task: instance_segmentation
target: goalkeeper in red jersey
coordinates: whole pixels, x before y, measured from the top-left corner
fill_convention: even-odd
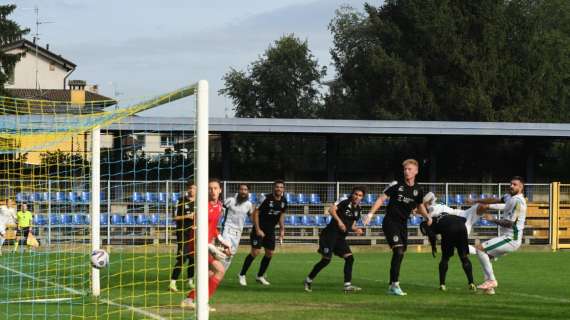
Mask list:
[[[218,222],[222,214],[222,208],[223,206],[220,200],[221,188],[220,180],[214,179],[209,181],[208,188],[209,197],[208,208],[208,230],[209,254],[208,260],[210,269],[208,282],[209,294],[209,298],[213,295],[224,276],[225,270],[221,260],[230,254],[230,247],[220,236],[217,228]],[[194,301],[196,297],[195,289],[192,289],[188,294],[187,298],[181,302],[181,307],[194,309],[195,305]],[[216,241],[221,244],[223,249],[220,249],[214,245]]]

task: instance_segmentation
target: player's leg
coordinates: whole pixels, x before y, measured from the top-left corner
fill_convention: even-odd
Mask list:
[[[275,234],[274,233],[270,234],[267,234],[263,240],[263,245],[265,252],[264,256],[261,261],[259,270],[257,274],[256,281],[263,285],[270,285],[269,280],[268,282],[265,275],[271,261],[275,248]]]
[[[473,276],[473,271],[471,262],[468,256],[470,251],[470,248],[468,240],[468,231],[466,227],[459,232],[457,237],[454,240],[454,245],[457,250],[458,256],[461,262],[463,269],[468,281],[468,286],[471,291],[476,291],[476,287],[474,283]]]
[[[489,240],[477,246],[477,255],[484,272],[485,278],[485,282],[477,287],[480,289],[487,290],[494,289],[498,284],[495,277],[494,272],[491,261],[491,257],[498,257],[504,254],[509,247],[512,240],[507,237],[501,236]]]
[[[172,272],[169,290],[173,292],[177,292],[178,290],[176,284],[176,283],[180,276],[184,260],[183,245],[183,243],[179,241],[177,244],[176,261]]]
[[[401,266],[407,246],[407,227],[406,222],[397,222],[389,221],[388,224],[384,223],[389,231],[386,237],[391,237],[387,240],[392,250],[392,255],[390,269],[390,285],[388,293],[394,295],[402,296],[407,294],[400,289],[399,281],[399,277]]]
[[[442,256],[438,267],[439,271],[440,290],[446,291],[446,276],[448,269],[449,260],[453,256],[454,248],[452,241],[447,234],[443,234],[441,244]]]
[[[227,272],[231,263],[233,257],[237,252],[241,236],[241,232],[237,230],[230,229],[226,229],[222,235],[222,237],[225,241],[231,245],[230,251],[231,255],[226,258],[225,260],[221,261],[224,266],[224,268]]]
[[[250,235],[251,247],[250,254],[247,255],[242,266],[239,276],[240,285],[244,286],[247,285],[245,277],[249,268],[257,255],[259,255],[262,246],[261,239],[255,232],[254,227]]]
[[[194,248],[194,244],[193,246],[194,241],[192,241],[192,245],[190,246],[184,246],[185,250],[183,258],[183,262],[187,263],[187,272],[188,284],[190,288],[194,288],[195,285],[193,280],[195,272],[195,265]]]
[[[321,259],[315,264],[310,272],[304,281],[304,287],[305,291],[310,292],[312,291],[312,283],[320,271],[329,265],[332,257],[333,249],[333,242],[334,240],[327,232],[323,231],[319,236],[319,247],[317,252],[321,254]]]
[[[224,276],[225,270],[222,263],[209,255],[209,269],[208,288],[209,300],[216,291]],[[196,292],[193,288],[188,294],[186,299],[182,300],[181,306],[184,308],[195,308],[194,302],[196,297]],[[212,311],[216,309],[210,309]]]

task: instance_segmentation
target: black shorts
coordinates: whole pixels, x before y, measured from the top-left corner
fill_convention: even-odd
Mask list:
[[[352,253],[345,236],[338,234],[334,232],[328,232],[324,229],[319,236],[319,247],[318,252],[327,258],[331,258],[333,253],[338,256],[342,258],[347,254]]]
[[[463,224],[463,228],[461,229],[448,230],[448,232],[442,232],[441,245],[442,255],[449,257],[453,256],[455,248],[459,256],[467,256],[469,253],[469,247],[467,230]]]
[[[261,230],[265,233],[265,237],[261,238],[262,237],[257,236],[255,229],[253,227],[250,236],[251,244],[252,248],[259,249],[263,247],[264,248],[268,250],[275,250],[276,239],[275,236],[275,230],[268,232],[264,230]]]
[[[407,247],[408,234],[407,229],[407,225],[406,221],[403,222],[395,220],[391,218],[384,218],[382,226],[385,237],[390,247],[393,248],[399,246],[403,246],[405,251]]]

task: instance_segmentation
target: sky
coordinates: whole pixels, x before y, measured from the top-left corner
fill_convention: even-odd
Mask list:
[[[334,76],[329,51],[332,45],[332,37],[327,27],[339,7],[345,4],[362,11],[365,0],[211,0],[207,1],[105,0],[90,1],[70,0],[31,1],[21,0],[8,2],[0,0],[0,3],[15,3],[18,7],[10,17],[23,27],[29,27],[31,31],[27,38],[31,40],[36,24],[35,6],[39,7],[39,20],[45,22],[39,26],[39,44],[43,46],[49,43],[50,50],[77,64],[77,68],[69,79],[86,80],[88,84],[98,84],[102,94],[122,100],[122,106],[185,86],[202,79],[208,80],[210,85],[210,117],[233,116],[231,99],[217,93],[224,85],[222,78],[230,69],[245,70],[249,64],[259,58],[270,44],[285,34],[294,33],[297,37],[308,41],[309,47],[321,66],[328,66],[327,79]],[[180,102],[156,108],[144,114],[155,116],[187,116],[186,102]],[[383,0],[367,0],[370,4],[378,6]]]

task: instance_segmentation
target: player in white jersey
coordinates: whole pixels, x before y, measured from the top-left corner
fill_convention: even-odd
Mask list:
[[[244,183],[240,183],[237,195],[233,197],[230,197],[224,201],[224,206],[225,212],[222,225],[222,237],[226,243],[231,244],[231,255],[224,260],[221,261],[224,266],[225,270],[228,270],[232,258],[235,254],[237,252],[246,218],[252,214],[253,210],[253,206],[249,199],[249,190],[248,185]]]
[[[461,209],[455,209],[448,206],[444,204],[436,203],[437,199],[432,192],[428,192],[423,199],[424,204],[428,211],[428,214],[433,218],[446,214],[455,215],[465,218],[466,220],[465,224],[467,229],[468,235],[469,236],[472,230],[473,225],[477,222],[486,209],[482,205],[476,204],[465,210]],[[470,246],[470,253],[473,254],[475,253],[474,248]]]
[[[498,225],[501,236],[489,240],[477,246],[477,254],[485,275],[485,282],[477,287],[483,290],[490,295],[495,293],[494,289],[498,286],[491,263],[491,259],[499,257],[508,253],[516,251],[520,246],[522,242],[522,238],[526,215],[527,207],[526,201],[523,194],[524,186],[524,182],[521,177],[516,176],[511,179],[509,193],[501,199],[486,199],[478,201],[484,209],[503,211],[502,219],[497,219],[489,214],[485,214],[485,219]]]
[[[2,255],[2,248],[4,241],[5,243],[6,230],[6,226],[8,222],[9,218],[9,211],[5,200],[1,200],[3,201],[0,201],[0,255]]]

